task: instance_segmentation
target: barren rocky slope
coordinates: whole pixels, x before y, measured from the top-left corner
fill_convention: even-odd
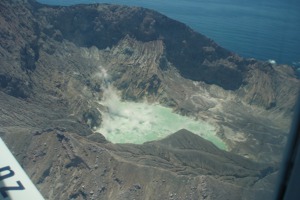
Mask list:
[[[228,199],[264,199],[272,195],[272,187],[278,171],[278,162],[284,146],[300,83],[291,67],[283,65],[274,65],[252,59],[244,59],[220,47],[211,40],[180,23],[147,9],[112,5],[81,5],[69,7],[52,7],[25,0],[2,0],[0,4],[0,63],[0,133],[46,199],[224,199],[224,195]],[[180,131],[160,141],[149,142],[142,145],[108,143],[100,133],[93,133],[93,128],[101,125],[101,112],[105,109],[98,103],[103,94],[103,80],[98,76],[101,70],[99,66],[104,67],[109,74],[111,84],[120,90],[123,100],[157,102],[174,109],[178,113],[202,119],[214,125],[218,129],[218,134],[227,144],[229,152],[221,151],[209,142],[185,130]]]

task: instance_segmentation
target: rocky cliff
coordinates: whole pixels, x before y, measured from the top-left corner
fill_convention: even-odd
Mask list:
[[[299,82],[292,67],[284,65],[274,65],[265,62],[242,58],[219,46],[211,40],[181,23],[168,18],[154,11],[141,8],[102,4],[88,5],[79,5],[68,7],[42,5],[30,0],[5,0],[0,2],[0,54],[1,58],[0,77],[0,133],[27,172],[47,199],[208,199],[223,199],[224,195],[230,199],[255,199],[259,196],[263,199],[272,195],[272,186],[278,171],[278,166],[286,139],[299,88]],[[221,151],[209,142],[185,130],[180,131],[160,141],[149,142],[141,145],[109,143],[100,133],[94,133],[93,128],[101,126],[101,113],[106,108],[98,104],[103,95],[104,82],[99,75],[103,67],[108,72],[109,82],[120,91],[123,100],[155,102],[174,109],[178,113],[204,120],[215,126],[219,136],[228,145],[228,152]]]

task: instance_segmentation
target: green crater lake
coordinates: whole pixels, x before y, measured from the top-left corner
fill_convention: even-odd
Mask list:
[[[148,141],[159,140],[181,129],[186,129],[212,142],[219,148],[225,150],[227,149],[225,144],[216,134],[215,128],[211,125],[203,121],[197,120],[174,113],[172,109],[164,107],[158,104],[138,103],[135,102],[121,101],[114,92],[109,92],[104,100],[99,103],[108,108],[108,112],[102,112],[102,126],[97,130],[105,136],[107,140],[111,141],[113,143],[130,143],[141,144]]]

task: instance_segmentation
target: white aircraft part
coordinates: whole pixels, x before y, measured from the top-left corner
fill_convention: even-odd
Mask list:
[[[10,151],[0,137],[0,199],[7,200],[45,200],[40,193],[24,171]]]

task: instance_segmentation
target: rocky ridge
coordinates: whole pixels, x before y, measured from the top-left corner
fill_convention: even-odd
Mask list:
[[[147,9],[112,5],[82,5],[67,7],[41,5],[34,1],[18,0],[5,0],[0,2],[0,54],[1,58],[0,79],[0,133],[27,172],[47,199],[134,199],[218,199],[226,196],[230,199],[255,199],[259,196],[263,199],[272,195],[272,186],[278,170],[277,164],[284,145],[299,88],[299,82],[292,67],[281,65],[274,65],[252,59],[244,59],[220,47],[211,40],[180,23]],[[124,100],[158,102],[173,109],[179,113],[200,118],[216,126],[220,137],[228,144],[229,152],[221,151],[210,143],[183,129],[163,140],[146,143],[142,145],[124,144],[110,144],[100,133],[93,133],[92,128],[101,125],[101,108],[98,103],[102,96],[103,81],[98,78],[99,66],[103,67],[108,71],[111,83],[121,91]]]

